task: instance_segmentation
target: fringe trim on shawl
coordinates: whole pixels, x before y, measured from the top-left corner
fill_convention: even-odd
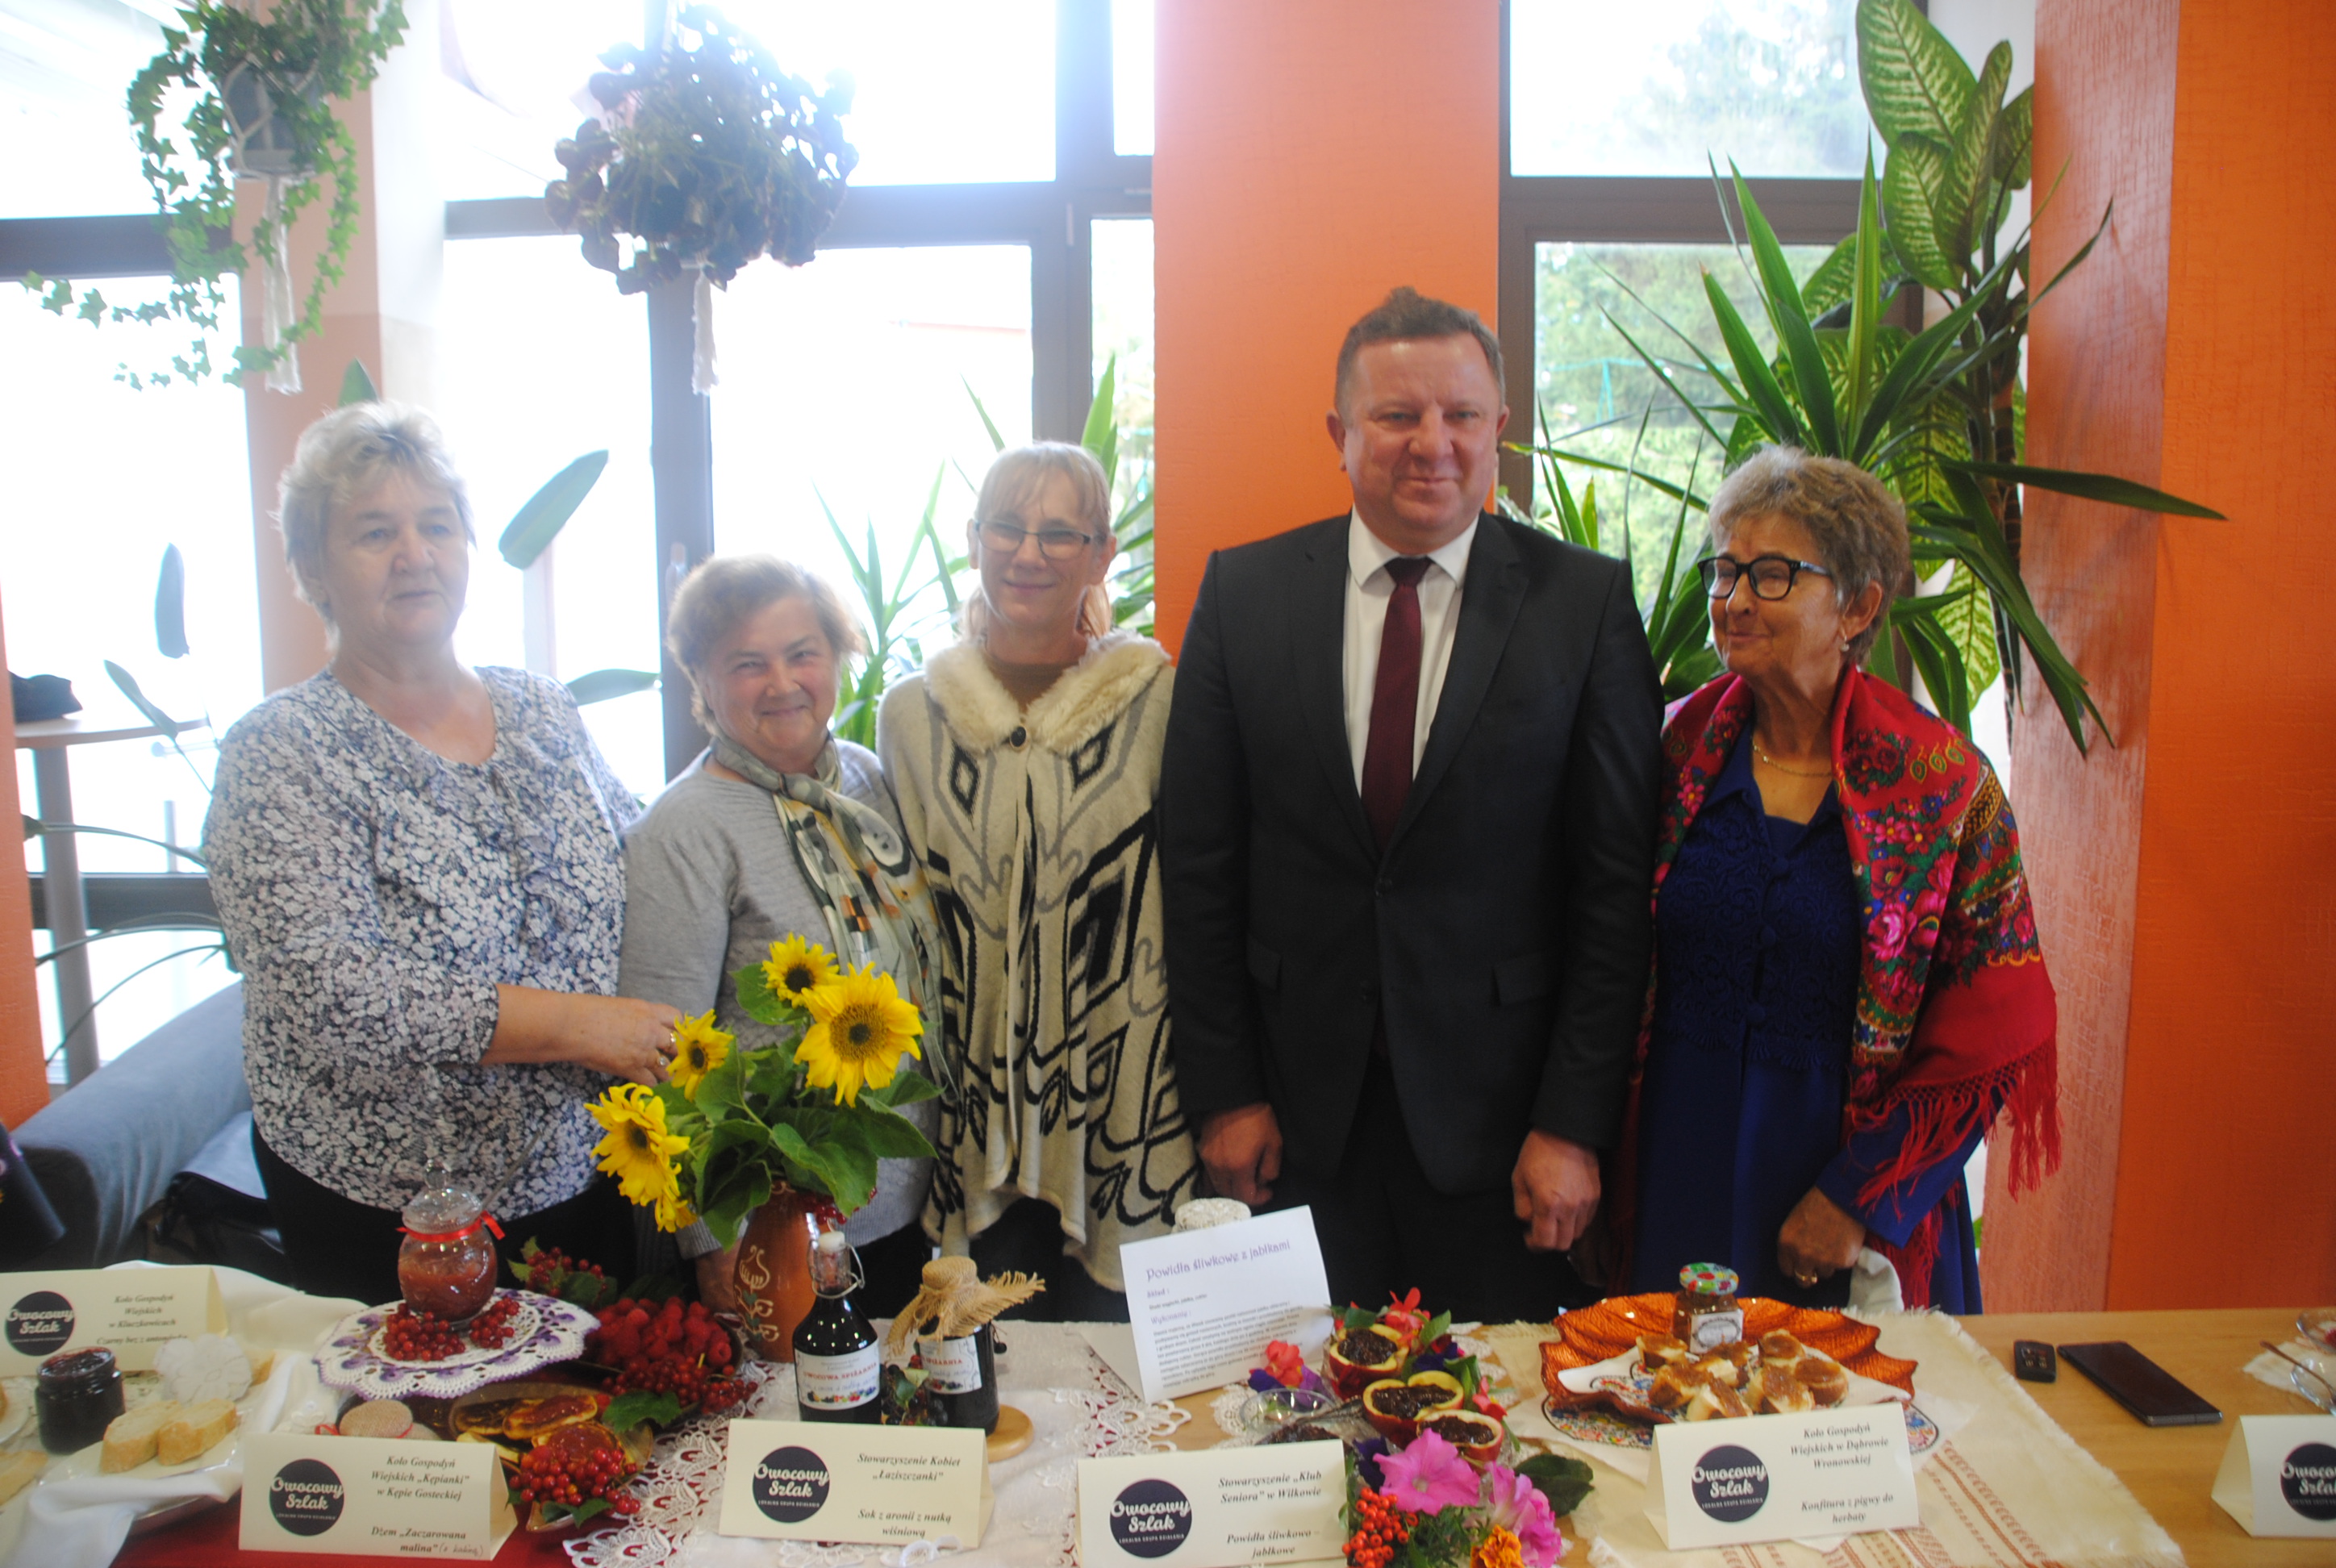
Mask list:
[[[1866,1204],[1950,1156],[1977,1129],[1992,1120],[1999,1104],[2010,1116],[2010,1136],[2006,1151],[2008,1188],[2015,1197],[2029,1189],[2060,1164],[2061,1144],[2057,1109],[2057,1045],[2050,1037],[2025,1057],[1975,1076],[1950,1083],[1903,1086],[1886,1091],[1874,1105],[1851,1107],[1846,1115],[1852,1134],[1878,1128],[1903,1108],[1910,1115],[1908,1128],[1893,1160],[1868,1178],[1857,1195]]]

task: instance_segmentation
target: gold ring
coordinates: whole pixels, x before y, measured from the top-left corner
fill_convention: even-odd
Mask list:
[[[1807,1275],[1795,1275],[1796,1282],[1803,1288],[1813,1288],[1816,1281],[1816,1277],[1811,1273]]]

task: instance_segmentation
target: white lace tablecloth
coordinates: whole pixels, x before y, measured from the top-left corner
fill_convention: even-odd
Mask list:
[[[602,1529],[566,1544],[576,1568],[737,1568],[779,1563],[787,1568],[838,1568],[862,1563],[886,1568],[914,1568],[938,1555],[969,1568],[1056,1568],[1075,1562],[1076,1463],[1080,1458],[1164,1450],[1188,1414],[1172,1405],[1148,1405],[1109,1370],[1075,1328],[1056,1323],[1002,1324],[998,1369],[1002,1403],[1021,1409],[1034,1423],[1034,1441],[1024,1453],[990,1466],[997,1506],[985,1540],[971,1551],[951,1543],[898,1547],[817,1544],[720,1536],[713,1532],[720,1513],[729,1415],[792,1420],[795,1412],[793,1367],[750,1362],[745,1373],[757,1387],[739,1411],[683,1423],[664,1436],[635,1486],[643,1508],[621,1527]]]

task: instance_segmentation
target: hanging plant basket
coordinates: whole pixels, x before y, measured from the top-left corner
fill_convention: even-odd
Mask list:
[[[852,83],[839,74],[823,93],[783,70],[767,50],[708,8],[692,5],[682,13],[675,42],[656,53],[622,45],[601,57],[609,69],[590,78],[589,89],[605,111],[554,149],[568,176],[546,188],[550,216],[563,230],[579,235],[585,261],[615,276],[620,293],[632,294],[690,275],[724,287],[748,263],[765,254],[793,267],[808,262],[840,205],[859,154],[842,138],[841,118],[849,109]]]
[[[225,300],[219,280],[232,272],[262,287],[266,344],[237,346],[223,379],[234,385],[263,372],[276,390],[299,389],[294,346],[319,331],[324,297],[343,273],[359,221],[359,179],[355,143],[330,105],[367,87],[407,27],[403,0],[278,0],[263,18],[251,0],[190,0],[179,13],[185,27],[163,29],[164,47],[131,82],[127,102],[172,265],[172,287],[163,301],[131,307],[110,305],[96,289],[27,274],[24,286],[41,293],[44,308],[95,323],[180,320],[200,334],[165,373],[119,366],[116,377],[136,386],[203,378],[214,372],[205,335],[217,331]],[[297,214],[318,200],[331,187],[326,244],[304,297],[295,294],[287,239]],[[268,187],[265,216],[246,241],[233,234],[238,180],[263,180]],[[176,86],[198,94],[180,122],[163,125],[164,95]]]

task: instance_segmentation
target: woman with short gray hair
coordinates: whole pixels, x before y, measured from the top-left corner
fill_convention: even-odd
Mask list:
[[[1657,949],[1642,1059],[1635,1160],[1619,1174],[1617,1229],[1632,1240],[1631,1290],[1673,1289],[1687,1265],[1719,1262],[1737,1271],[1742,1292],[1813,1307],[1848,1300],[1854,1264],[1876,1280],[1894,1269],[1904,1303],[1961,1313],[1982,1310],[1964,1164],[2000,1109],[2012,1114],[1998,1154],[2017,1193],[2058,1162],[2054,1001],[2039,949],[2012,819],[1995,774],[1966,737],[1862,667],[1911,571],[1904,510],[1878,480],[1850,463],[1773,446],[1757,452],[1726,480],[1709,508],[1712,552],[1698,563],[1725,673],[1676,706],[1664,729],[1665,803],[1656,873]]]
[[[465,600],[472,530],[463,484],[427,414],[393,404],[340,407],[305,431],[281,486],[286,555],[300,593],[326,620],[329,654],[325,670],[262,701],[224,737],[204,838],[214,897],[245,987],[245,1065],[254,1103],[254,1149],[296,1283],[310,1293],[377,1302],[396,1298],[400,1213],[437,1163],[489,1203],[513,1248],[530,1237],[628,1277],[633,1249],[628,1205],[593,1167],[599,1132],[586,1106],[612,1079],[662,1080],[678,1013],[662,1001],[615,998],[623,891],[618,833],[638,808],[599,752],[564,687],[521,669],[463,667],[452,642]]]
[[[627,911],[618,989],[625,994],[671,999],[691,1017],[712,1009],[717,1027],[760,1046],[769,1034],[741,1008],[733,974],[767,959],[774,944],[797,935],[827,949],[844,969],[871,964],[931,1018],[939,1005],[938,940],[920,870],[902,834],[900,812],[875,755],[831,733],[845,662],[865,645],[842,599],[818,576],[767,554],[709,558],[677,589],[667,615],[667,647],[691,683],[695,711],[711,743],[626,836]],[[908,1303],[933,1251],[921,1227],[932,1161],[882,1159],[874,1194],[843,1225],[866,1272],[857,1300],[871,1316],[890,1316]],[[719,1307],[735,1304],[735,1251],[722,1251],[702,1221],[679,1232],[678,1250],[694,1262],[701,1295]],[[928,1099],[898,1109],[929,1141],[939,1127],[939,1104]],[[939,1032],[936,1018],[924,1037],[928,1071]]]

